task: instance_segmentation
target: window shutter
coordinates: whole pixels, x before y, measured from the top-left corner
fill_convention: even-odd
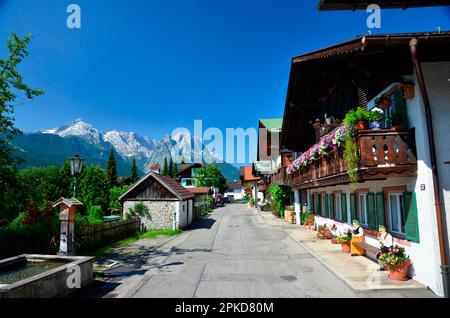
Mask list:
[[[374,193],[368,193],[367,196],[367,205],[368,225],[369,229],[376,229],[377,223],[376,213],[375,206],[375,197]]]
[[[342,194],[341,195],[341,205],[342,217],[342,221],[345,223],[347,223],[347,204],[346,199],[347,197],[345,193],[344,193]]]
[[[386,226],[385,209],[385,202],[384,193],[382,192],[376,194],[376,208],[377,220],[378,226],[381,225],[382,225]]]
[[[405,192],[403,195],[403,206],[405,214],[405,227],[406,239],[416,243],[420,243],[418,217],[417,211],[416,194],[411,192]]]
[[[320,194],[316,194],[316,207],[315,205],[316,211],[314,212],[318,215],[321,215],[321,197],[320,199],[321,195]]]
[[[355,193],[351,193],[350,196],[350,204],[351,218],[350,223],[355,219],[357,219],[356,208],[356,197]]]
[[[329,218],[330,211],[329,200],[329,196],[328,194],[324,194],[325,202],[325,211],[324,216],[328,218]]]
[[[330,194],[329,197],[329,213],[330,219],[335,219],[334,198],[334,194]]]
[[[314,197],[310,192],[309,196],[309,200],[310,204],[309,208],[313,211],[314,211]]]

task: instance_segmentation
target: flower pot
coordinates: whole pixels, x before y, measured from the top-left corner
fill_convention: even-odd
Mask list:
[[[370,124],[370,128],[373,130],[381,129],[382,128],[382,124],[381,121],[377,120],[372,120]]]
[[[334,244],[338,244],[337,239],[336,237],[335,237],[331,239],[331,243]]]
[[[412,263],[408,262],[404,262],[395,265],[391,265],[387,266],[389,273],[388,277],[392,280],[401,281],[405,281],[409,279],[407,275],[409,266]]]
[[[395,124],[397,125],[394,125],[390,128],[395,131],[400,131],[404,130],[404,125],[400,124]]]
[[[360,130],[368,129],[367,128],[367,122],[365,121],[358,121],[357,123],[356,121],[355,129]]]
[[[351,252],[351,248],[350,241],[343,243],[341,243],[341,248],[343,253],[349,253]]]

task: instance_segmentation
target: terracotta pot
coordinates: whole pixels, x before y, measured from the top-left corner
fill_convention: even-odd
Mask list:
[[[386,266],[388,267],[389,273],[388,277],[392,280],[401,281],[405,281],[409,279],[407,275],[409,266],[412,263],[408,262],[404,262],[399,264]]]
[[[404,130],[404,125],[398,124],[394,125],[393,125],[391,129],[396,131],[400,131]]]
[[[334,237],[334,238],[331,239],[331,243],[334,244],[338,244],[337,240],[338,239]]]
[[[344,242],[346,243],[341,243],[341,248],[343,253],[350,253],[351,251],[351,247],[350,242]]]
[[[360,121],[356,122],[355,128],[358,130],[362,130],[367,129],[367,122],[365,121]]]

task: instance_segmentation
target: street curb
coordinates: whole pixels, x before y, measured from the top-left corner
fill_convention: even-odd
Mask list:
[[[337,272],[328,264],[315,252],[313,251],[300,241],[291,233],[286,229],[281,226],[278,227],[281,229],[298,244],[303,248],[322,264],[326,268],[336,277],[346,284],[349,288],[356,292],[384,291],[403,290],[430,290],[426,286],[408,289],[396,288],[371,288],[363,289],[356,287],[346,278],[341,275]],[[269,226],[273,226],[266,222],[265,218],[261,216],[265,224]]]

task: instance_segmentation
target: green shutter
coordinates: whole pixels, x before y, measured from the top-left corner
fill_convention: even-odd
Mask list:
[[[377,226],[382,225],[386,226],[385,209],[385,202],[384,193],[382,192],[376,194],[376,206],[377,222]]]
[[[326,209],[325,213],[325,217],[330,218],[330,201],[329,194],[325,194],[324,197],[325,195],[325,205]]]
[[[347,197],[345,193],[344,193],[342,194],[341,195],[341,205],[342,217],[342,221],[345,223],[347,223],[347,204],[346,199]]]
[[[355,219],[357,219],[356,201],[356,197],[355,193],[351,193],[350,196],[350,202],[351,218],[351,222]]]
[[[375,194],[373,193],[368,193],[367,196],[367,205],[368,225],[369,229],[376,229],[377,225],[376,211],[375,208]]]
[[[314,197],[310,192],[309,194],[309,202],[310,204],[309,209],[313,211],[314,211]]]
[[[317,212],[316,214],[321,216],[321,196],[318,192],[318,194],[316,194],[316,212]]]
[[[406,239],[416,243],[420,243],[419,231],[418,216],[416,198],[416,194],[411,192],[405,192],[403,195],[403,201],[404,206],[403,206],[405,214],[405,229]]]
[[[330,194],[330,218],[334,220],[336,219],[335,214],[335,205],[334,207],[335,202],[335,198],[334,194]]]

